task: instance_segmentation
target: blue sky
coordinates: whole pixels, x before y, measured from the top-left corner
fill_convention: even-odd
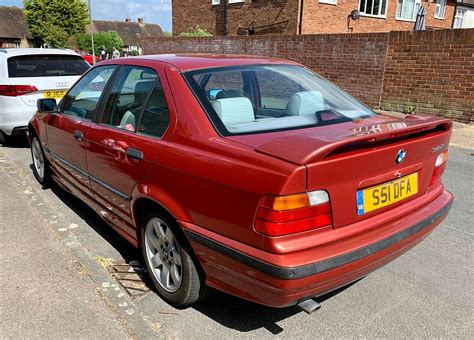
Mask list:
[[[93,19],[112,20],[116,20],[120,21],[124,20],[127,16],[131,17],[132,21],[136,21],[138,17],[144,17],[146,23],[155,23],[160,25],[164,31],[171,31],[171,0],[91,0],[91,3]],[[23,0],[0,0],[0,5],[23,7]]]

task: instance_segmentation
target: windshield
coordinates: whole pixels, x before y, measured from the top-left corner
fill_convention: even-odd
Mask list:
[[[33,77],[73,76],[81,75],[90,68],[90,67],[81,56],[68,55],[26,55],[22,56],[12,57],[8,59],[8,72],[10,78]]]
[[[212,122],[221,135],[229,135],[256,133],[285,130],[342,123],[375,115],[375,113],[336,86],[303,67],[290,65],[255,65],[201,70],[186,72],[184,76],[198,98]]]

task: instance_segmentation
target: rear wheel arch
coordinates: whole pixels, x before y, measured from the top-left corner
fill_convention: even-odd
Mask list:
[[[187,238],[183,229],[180,225],[178,221],[179,218],[176,216],[168,209],[162,204],[150,198],[144,197],[140,197],[134,201],[132,210],[136,227],[137,227],[137,238],[139,242],[138,244],[141,245],[140,233],[146,222],[145,220],[148,214],[154,212],[163,215],[171,220],[176,222],[175,226],[178,230],[179,236],[184,242],[188,243],[189,247],[192,248]]]
[[[137,227],[137,235],[140,236],[140,229],[144,226],[145,220],[146,215],[151,212],[157,212],[165,215],[173,220],[177,221],[177,218],[167,209],[161,204],[156,201],[149,198],[144,197],[140,197],[133,202],[132,210],[136,227]]]

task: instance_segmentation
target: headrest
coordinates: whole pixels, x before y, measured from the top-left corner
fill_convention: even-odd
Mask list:
[[[255,121],[254,113],[251,101],[245,97],[239,97],[237,98],[229,98],[219,99],[212,102],[212,106],[224,124],[225,125],[229,125],[252,122]]]
[[[243,95],[243,90],[237,89],[231,89],[229,90],[223,90],[219,91],[217,95],[216,94],[216,99],[233,98],[242,97]]]
[[[127,129],[131,127],[135,128],[136,121],[135,116],[132,112],[128,111],[126,111],[124,115],[122,117],[121,121],[119,125],[120,128],[125,128]],[[129,125],[129,127],[126,126]]]
[[[304,92],[299,92],[292,95],[289,99],[286,109],[287,115],[309,115],[314,114],[318,111],[324,110],[324,100],[321,93],[318,91],[306,91]]]

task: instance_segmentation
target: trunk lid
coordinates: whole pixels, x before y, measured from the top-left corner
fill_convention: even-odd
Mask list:
[[[448,146],[452,122],[446,119],[429,116],[411,116],[401,119],[379,115],[375,117],[342,124],[306,129],[264,134],[230,137],[235,140],[254,147],[257,152],[307,167],[307,191],[325,190],[329,193],[333,215],[333,227],[339,228],[385,211],[405,203],[427,192],[437,156]],[[410,176],[411,185],[417,187],[416,193],[411,191],[411,196],[401,199],[381,208],[363,213],[358,208],[358,192],[416,173],[415,184]],[[397,158],[400,150],[404,150],[404,159],[397,164]],[[394,190],[393,186],[387,191]]]

